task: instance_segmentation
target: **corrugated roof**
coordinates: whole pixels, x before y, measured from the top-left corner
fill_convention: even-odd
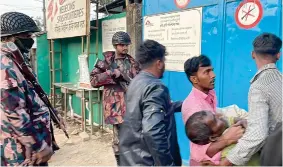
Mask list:
[[[99,12],[103,12],[104,14],[104,12],[113,14],[118,13],[124,12],[123,11],[124,8],[125,10],[125,0],[117,0],[113,1],[111,3],[105,4],[104,5],[104,6],[99,8]]]

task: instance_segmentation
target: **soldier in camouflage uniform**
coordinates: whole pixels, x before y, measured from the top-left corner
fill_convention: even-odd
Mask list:
[[[12,52],[7,49],[8,44],[14,43],[13,46],[17,46],[23,56],[28,53],[34,42],[31,36],[33,32],[37,32],[39,30],[34,21],[28,16],[24,14],[16,12],[8,12],[1,15],[1,84],[1,103],[0,107],[1,115],[1,143],[1,166],[17,166],[40,165],[40,166],[47,165],[47,162],[53,153],[50,126],[50,114],[48,109],[35,91],[33,86],[24,76],[20,69],[16,66],[15,61],[11,56]]]
[[[114,53],[110,51],[103,53],[105,59],[103,62],[111,68],[104,70],[95,67],[92,71],[90,75],[91,79],[91,83],[93,87],[97,87],[104,86],[103,97],[103,103],[105,123],[113,125],[113,148],[116,160],[119,165],[119,154],[118,143],[119,145],[118,134],[120,125],[123,121],[123,116],[126,110],[125,100],[124,95],[125,97],[126,88],[122,87],[119,81],[123,82],[128,79],[126,77],[132,78],[136,76],[140,69],[138,64],[131,56],[127,54],[128,50],[128,46],[131,42],[130,36],[124,32],[117,32],[113,35],[112,42],[113,45],[116,50]]]

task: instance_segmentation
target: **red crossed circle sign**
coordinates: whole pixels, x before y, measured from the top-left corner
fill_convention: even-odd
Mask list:
[[[260,2],[260,0],[244,0],[244,1],[240,3],[236,10],[235,17],[236,23],[242,28],[247,29],[255,27],[260,21],[262,19],[263,13],[263,8]]]
[[[177,7],[182,9],[186,8],[190,1],[191,0],[174,0],[175,3]]]

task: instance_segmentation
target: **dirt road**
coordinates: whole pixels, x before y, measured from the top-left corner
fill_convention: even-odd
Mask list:
[[[80,125],[73,123],[68,121],[67,126],[68,124],[68,132],[70,137],[69,141],[64,135],[63,132],[57,129],[55,131],[55,137],[58,144],[61,149],[56,152],[53,156],[49,162],[49,165],[54,166],[116,166],[116,162],[113,153],[111,145],[112,138],[112,134],[108,133],[100,134],[102,133],[97,132],[96,135],[91,136],[90,140],[86,141],[82,141],[82,139],[79,135],[79,133],[75,135],[70,135],[74,131],[80,132]]]

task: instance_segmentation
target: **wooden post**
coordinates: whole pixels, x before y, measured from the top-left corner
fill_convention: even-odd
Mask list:
[[[127,31],[129,34],[131,38],[132,43],[129,48],[129,54],[134,57],[135,57],[135,51],[137,47],[141,44],[142,40],[142,15],[141,13],[142,5],[138,3],[131,3],[133,4],[128,4],[126,8],[127,8],[127,13],[126,17],[127,23]]]

